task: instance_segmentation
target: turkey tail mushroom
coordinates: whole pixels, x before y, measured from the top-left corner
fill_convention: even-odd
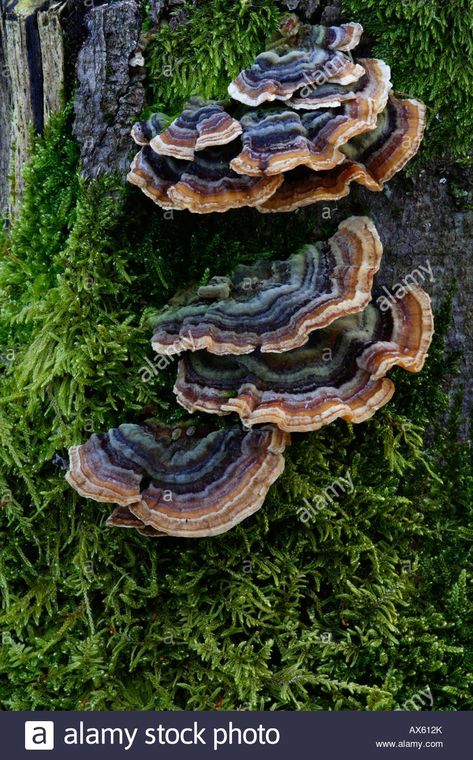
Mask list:
[[[186,303],[174,309],[172,304],[155,319],[152,347],[159,354],[174,355],[187,350],[194,351],[204,349],[215,354],[246,354],[258,348],[263,352],[281,352],[290,350],[304,344],[312,331],[326,326],[339,317],[361,311],[370,302],[373,277],[379,267],[382,253],[382,245],[374,224],[367,217],[352,217],[341,223],[337,232],[327,243],[307,245],[286,261],[261,261],[252,266],[239,266],[232,278],[213,278],[206,286],[185,294]]]
[[[394,384],[384,376],[393,367],[397,365],[411,372],[418,372],[422,369],[433,334],[433,322],[429,296],[419,287],[413,286],[402,298],[371,303],[363,312],[339,319],[326,328],[313,332],[304,346],[285,353],[263,353],[259,351],[243,356],[213,356],[205,352],[188,353],[180,360],[175,390],[179,402],[189,411],[201,411],[222,415],[237,412],[246,426],[270,422],[289,432],[306,432],[316,430],[338,418],[357,423],[367,419],[390,400],[395,390]]]
[[[131,134],[142,149],[134,161],[128,178],[164,209],[184,209],[201,214],[221,212],[246,206],[254,207],[263,213],[289,211],[323,200],[333,200],[347,196],[354,181],[376,192],[414,156],[419,148],[425,126],[425,106],[415,99],[399,100],[392,96],[389,66],[379,59],[363,58],[356,61],[344,54],[357,46],[363,27],[355,23],[334,27],[303,25],[292,15],[282,25],[280,38],[233,81],[228,89],[233,101],[225,104],[194,97],[186,105],[182,114],[164,130],[167,117],[159,113],[135,126]]]
[[[266,426],[250,431],[234,426],[208,433],[208,428],[197,429],[188,426],[166,427],[149,424],[142,425],[125,424],[104,434],[93,435],[86,444],[70,447],[70,467],[65,479],[81,496],[100,502],[114,503],[118,505],[106,524],[111,526],[134,528],[145,535],[193,538],[218,535],[227,531],[257,511],[262,505],[270,487],[284,469],[284,450],[290,441],[289,436],[274,426]]]

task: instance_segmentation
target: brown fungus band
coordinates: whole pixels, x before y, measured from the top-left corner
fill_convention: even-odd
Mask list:
[[[224,533],[258,510],[262,505],[270,487],[284,469],[284,450],[290,437],[272,425],[250,431],[234,426],[208,433],[208,429],[183,426],[172,428],[149,423],[144,425],[125,424],[104,434],[95,434],[83,445],[73,446],[70,450],[70,468],[65,478],[83,497],[119,505],[107,522],[108,526],[136,528],[147,536],[205,537]]]
[[[348,194],[353,180],[376,192],[415,155],[421,142],[425,126],[425,106],[417,100],[401,100],[393,97],[389,66],[379,59],[362,58],[355,62],[345,54],[358,44],[362,31],[360,24],[345,24],[338,28],[295,24],[283,27],[283,37],[262,54],[229,85],[230,101],[223,103],[192,97],[178,118],[165,128],[166,117],[159,113],[134,126],[132,135],[141,148],[134,160],[128,178],[163,208],[203,214],[250,206],[264,213],[288,211],[322,200],[335,200]]]
[[[258,346],[262,352],[281,352],[290,350],[304,344],[312,331],[326,326],[338,318],[362,310],[370,301],[373,278],[379,266],[382,253],[382,245],[374,224],[367,217],[352,217],[341,223],[337,232],[327,243],[307,245],[286,261],[261,261],[252,266],[239,266],[231,278],[213,277],[206,286],[178,296],[172,304],[156,318],[152,344],[157,353],[170,355],[203,349],[215,354],[244,354],[254,351]]]

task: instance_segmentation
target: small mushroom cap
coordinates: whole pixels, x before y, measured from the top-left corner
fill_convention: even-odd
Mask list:
[[[134,141],[141,146],[148,145],[154,137],[162,131],[169,120],[169,117],[163,113],[154,113],[146,120],[139,121],[132,127],[131,134]]]
[[[330,50],[349,51],[358,46],[363,32],[363,28],[361,24],[355,22],[351,22],[337,26],[329,26],[319,25],[313,26],[307,25],[303,28],[306,30],[304,44],[315,45]]]
[[[188,165],[178,181],[167,191],[169,199],[178,207],[185,208],[194,213],[202,214],[216,212],[223,213],[230,209],[259,205],[272,196],[283,181],[282,175],[267,177],[252,177],[238,174],[230,168],[230,162],[238,149],[230,145],[207,149],[196,154],[193,162]]]
[[[286,44],[295,48],[315,46],[329,50],[338,50],[348,52],[359,44],[364,28],[358,23],[352,22],[338,26],[334,26],[303,24],[296,14],[292,13],[285,16],[280,24],[278,32],[271,39],[270,49]]]
[[[365,73],[363,67],[355,63],[338,51],[333,52],[316,46],[307,48],[295,49],[287,45],[259,54],[250,68],[243,70],[239,75],[228,87],[228,92],[233,99],[250,106],[258,106],[265,102],[277,100],[287,101],[300,88],[329,81],[345,85],[355,82]]]
[[[321,108],[338,108],[345,102],[359,98],[371,99],[374,103],[374,109],[378,115],[385,108],[389,93],[392,87],[390,67],[381,60],[366,58],[357,60],[363,68],[365,73],[358,81],[349,85],[342,85],[335,82],[325,82],[319,86],[305,86],[288,100],[286,105],[297,110],[315,110]]]
[[[82,496],[101,502],[111,502],[120,506],[107,521],[110,525],[136,528],[146,535],[164,535],[190,538],[217,535],[225,532],[258,510],[262,505],[270,487],[284,469],[284,451],[290,437],[272,425],[249,431],[235,426],[208,433],[198,429],[193,435],[181,435],[175,441],[170,428],[147,424],[142,426],[125,424],[102,435],[93,435],[88,442],[70,449],[70,468],[66,476],[68,482]]]
[[[165,156],[158,156],[149,145],[145,145],[136,155],[126,179],[131,183],[137,186],[150,198],[163,209],[181,210],[181,206],[169,197],[169,191],[180,179],[186,168],[187,164]]]
[[[112,513],[106,522],[107,527],[132,528],[136,530],[142,535],[153,538],[159,538],[166,537],[169,535],[144,524],[141,520],[132,513],[129,507],[125,506],[118,506]]]
[[[363,310],[370,301],[373,278],[379,267],[382,253],[382,245],[374,224],[367,217],[352,217],[341,224],[337,232],[326,244],[308,245],[286,261],[261,261],[252,266],[239,266],[232,279],[214,278],[206,287],[187,294],[187,305],[166,309],[156,320],[152,342],[154,350],[160,354],[174,355],[187,350],[195,351],[205,349],[217,355],[250,353],[259,347],[262,352],[284,352],[305,344],[312,330],[322,328],[344,315]]]
[[[241,134],[242,128],[239,122],[226,113],[222,105],[214,101],[208,102],[196,97],[191,99],[180,116],[172,122],[166,130],[155,135],[151,140],[150,145],[157,153],[188,161],[193,160],[195,152],[206,148],[231,142]]]
[[[395,385],[384,376],[395,364],[411,372],[421,371],[433,334],[433,321],[429,296],[415,285],[401,299],[370,304],[363,312],[339,319],[324,329],[313,332],[305,346],[282,354],[264,354],[258,351],[244,356],[213,356],[205,352],[188,353],[180,360],[175,390],[179,402],[190,411],[199,410],[221,415],[237,412],[247,426],[270,422],[289,432],[304,432],[316,430],[338,418],[357,423],[366,420],[391,399]]]

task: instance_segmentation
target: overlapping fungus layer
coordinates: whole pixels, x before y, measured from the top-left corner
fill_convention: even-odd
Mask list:
[[[214,277],[207,285],[185,295],[186,304],[177,308],[168,308],[156,320],[152,344],[157,353],[170,355],[189,350],[205,349],[213,354],[246,354],[259,347],[262,352],[284,352],[304,344],[312,331],[326,326],[339,317],[360,311],[367,305],[371,297],[372,281],[381,261],[382,247],[375,225],[367,217],[352,217],[341,224],[336,234],[325,244],[308,245],[286,261],[261,261],[252,266],[240,266],[231,278]]]
[[[262,261],[236,270],[232,277],[215,277],[198,289],[178,295],[156,319],[152,343],[156,352],[169,355],[183,353],[174,390],[178,400],[189,412],[200,411],[219,415],[238,414],[244,424],[211,431],[204,427],[125,424],[71,448],[68,481],[82,496],[118,505],[106,524],[135,529],[147,536],[201,537],[224,533],[260,508],[272,483],[284,469],[283,453],[291,432],[314,431],[338,418],[357,423],[369,418],[392,397],[394,385],[385,375],[395,364],[413,373],[422,369],[434,330],[429,298],[422,289],[413,285],[402,298],[369,302],[374,276],[380,264],[383,246],[371,220],[353,217],[345,221],[328,243],[309,244],[285,261]],[[282,24],[280,37],[229,85],[230,102],[205,101],[194,96],[174,122],[161,112],[135,125],[131,134],[140,147],[127,178],[162,208],[203,214],[250,206],[263,213],[289,211],[320,201],[336,200],[348,195],[352,181],[376,192],[418,151],[425,125],[425,106],[417,100],[395,98],[391,91],[390,68],[381,60],[365,58],[355,61],[346,54],[358,45],[363,29],[358,23],[332,27],[302,25],[293,15]]]
[[[430,299],[421,288],[412,287],[402,299],[396,300],[385,310],[373,302],[362,312],[336,320],[328,327],[313,332],[304,346],[285,353],[263,353],[259,350],[245,356],[213,356],[204,351],[188,353],[180,360],[175,390],[179,402],[189,411],[202,411],[220,415],[236,412],[245,424],[274,423],[287,432],[314,431],[340,417],[351,422],[361,422],[369,418],[392,397],[394,390],[393,382],[384,376],[395,364],[411,372],[421,371],[431,340],[433,327]]]
[[[172,428],[155,424],[123,425],[102,435],[93,435],[86,444],[71,447],[68,481],[82,496],[118,505],[106,524],[112,526],[134,528],[148,536],[202,537],[223,533],[260,508],[270,487],[284,468],[283,453],[291,432],[314,431],[338,418],[361,423],[390,400],[395,386],[385,375],[395,364],[413,373],[422,369],[434,330],[429,296],[420,288],[413,285],[401,299],[383,297],[368,304],[374,275],[383,252],[375,225],[366,217],[353,217],[343,222],[327,244],[307,246],[286,261],[263,262],[237,269],[233,277],[216,277],[193,293],[184,294],[185,305],[173,305],[157,319],[153,340],[155,350],[169,355],[187,351],[179,363],[175,391],[179,402],[190,412],[199,411],[222,415],[237,413],[244,424],[209,432],[208,428],[183,425]]]
[[[263,426],[257,430],[245,431],[239,425],[212,432],[183,425],[173,428],[149,424],[141,425],[125,424],[102,435],[93,434],[88,443],[70,448],[70,468],[66,476],[69,483],[84,497],[119,505],[108,520],[110,526],[135,528],[146,535],[161,536],[198,537],[216,535],[227,531],[260,508],[271,485],[284,469],[283,453],[290,437],[275,426]]]
[[[425,125],[425,106],[417,100],[400,100],[391,95],[390,68],[380,59],[361,58],[356,63],[346,53],[358,45],[363,30],[358,23],[329,27],[302,25],[293,21],[282,26],[282,36],[271,49],[263,53],[228,86],[230,101],[223,103],[192,98],[181,115],[165,128],[166,119],[161,113],[135,125],[132,135],[141,148],[134,160],[128,178],[163,208],[198,213],[222,212],[249,205],[264,213],[287,211],[322,200],[336,200],[349,193],[351,182],[355,181],[376,192],[418,151]]]

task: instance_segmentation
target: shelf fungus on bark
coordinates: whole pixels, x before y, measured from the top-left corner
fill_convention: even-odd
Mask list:
[[[135,157],[128,175],[128,181],[140,187],[144,193],[164,209],[179,210],[186,209],[194,213],[204,214],[214,212],[222,213],[230,209],[246,206],[257,206],[271,197],[283,181],[282,174],[274,177],[239,175],[230,168],[230,161],[236,151],[231,152],[231,146],[224,146],[207,149],[195,154],[193,162],[186,162],[166,156],[162,156],[154,152],[150,145],[145,145]]]
[[[181,296],[176,299],[177,308],[172,305],[156,318],[152,344],[158,354],[175,355],[187,350],[195,351],[205,349],[214,354],[247,354],[258,348],[263,352],[284,352],[304,344],[313,330],[325,327],[338,318],[363,310],[370,301],[373,278],[379,267],[382,253],[382,245],[374,224],[367,217],[352,217],[341,223],[335,235],[326,243],[307,245],[286,261],[261,261],[252,266],[239,266],[231,278],[213,278],[206,286],[185,295],[185,305],[180,304]]]
[[[375,192],[381,191],[386,183],[409,162],[418,150],[424,133],[426,120],[426,109],[423,103],[412,99],[400,100],[390,95],[387,105],[378,117],[376,128],[352,139],[339,148],[345,156],[345,161],[327,172],[314,172],[306,167],[299,167],[284,175],[284,181],[275,193],[265,202],[257,207],[261,213],[275,212],[286,212],[321,201],[334,201],[349,195],[351,182],[356,182]]]
[[[347,52],[358,46],[363,32],[363,28],[360,23],[350,22],[339,26],[309,25],[301,25],[299,36],[305,45],[315,45],[330,50],[337,50]]]
[[[271,47],[276,47],[289,42],[294,46],[309,46],[313,45],[331,50],[341,50],[347,52],[353,49],[359,44],[363,31],[361,24],[354,22],[345,23],[339,26],[315,25],[303,23],[297,14],[289,13],[283,17],[278,30],[271,39]]]
[[[283,181],[283,176],[251,176],[238,174],[230,168],[230,162],[240,150],[232,144],[210,148],[195,154],[194,160],[185,168],[179,180],[167,190],[168,197],[175,206],[200,214],[215,212],[222,213],[228,210],[248,206],[258,206],[273,195]]]
[[[233,99],[250,106],[257,106],[264,102],[276,100],[288,100],[295,91],[306,85],[319,84],[328,80],[344,85],[357,81],[363,73],[364,68],[342,53],[350,51],[358,45],[363,31],[362,25],[355,23],[344,24],[340,27],[312,26],[308,24],[301,24],[294,14],[283,21],[280,28],[280,37],[274,41],[269,50],[258,55],[250,67],[242,71],[236,79],[229,85],[228,92]]]
[[[314,431],[340,417],[355,424],[366,420],[390,400],[395,390],[393,382],[385,375],[395,364],[411,372],[420,372],[426,358],[433,331],[433,322],[429,296],[421,289],[414,285],[401,299],[391,301],[386,309],[374,302],[360,313],[339,319],[326,328],[313,332],[304,346],[285,353],[263,353],[259,351],[243,356],[215,356],[204,351],[188,353],[180,360],[175,390],[179,402],[189,411],[197,410],[221,415],[237,412],[246,426],[270,422],[289,432]]]
[[[162,132],[155,134],[150,141],[151,146],[156,153],[184,160],[192,160],[196,151],[200,151],[213,146],[230,143],[242,133],[242,125],[227,113],[220,103],[212,101],[208,102],[198,97],[193,97],[187,104],[182,114],[170,124],[168,128]]]
[[[322,108],[338,108],[345,102],[357,99],[369,99],[373,101],[375,112],[379,113],[385,108],[392,85],[390,80],[391,72],[390,67],[381,60],[367,58],[358,60],[365,73],[358,81],[350,85],[341,85],[337,83],[325,82],[319,86],[304,86],[300,91],[295,93],[291,99],[287,101],[286,105],[297,110],[314,110]]]
[[[389,66],[379,59],[362,58],[356,63],[344,53],[358,45],[362,30],[360,24],[348,24],[336,27],[302,25],[293,17],[281,27],[282,37],[228,86],[233,102],[207,102],[197,97],[191,99],[180,116],[164,129],[168,117],[158,114],[135,126],[132,135],[142,149],[134,161],[128,178],[164,209],[186,209],[194,213],[223,212],[245,206],[255,207],[263,213],[289,211],[320,201],[338,200],[348,194],[353,180],[376,192],[409,161],[418,150],[425,127],[425,105],[412,99],[400,100],[392,96]]]
[[[408,163],[418,150],[424,134],[426,123],[426,106],[420,101],[413,99],[397,99],[391,95],[385,108],[378,118],[376,127],[372,132],[356,137],[341,148],[348,160],[354,163],[358,167],[364,168],[366,172],[366,182],[361,182],[371,189],[372,183],[376,182],[381,190],[386,183]]]
[[[329,170],[343,162],[346,157],[340,149],[350,139],[376,127],[377,119],[377,112],[371,99],[366,98],[350,101],[340,110],[325,109],[301,114],[284,108],[251,112],[242,117],[241,122],[243,129],[242,139],[243,149],[239,155],[230,162],[231,169],[241,174],[252,176],[273,176],[288,172],[300,165],[304,165],[315,171]]]
[[[70,447],[70,468],[66,476],[69,484],[83,497],[119,505],[107,522],[109,526],[137,528],[141,534],[153,536],[203,537],[224,533],[258,510],[262,505],[270,487],[284,469],[284,449],[289,443],[289,435],[271,424],[248,432],[238,425],[210,432],[205,425],[198,428],[183,425],[172,428],[147,423],[143,425],[124,424],[104,434],[94,434],[86,444]]]
[[[356,82],[364,73],[363,67],[355,63],[338,51],[332,51],[314,46],[299,49],[286,45],[259,54],[251,66],[241,72],[228,88],[228,93],[234,100],[253,107],[275,100],[288,101],[296,91],[303,87],[329,81],[344,85]]]
[[[146,143],[134,158],[126,180],[139,187],[143,192],[163,209],[176,210],[181,210],[181,206],[170,199],[168,191],[179,182],[187,164],[166,156],[159,156]]]

